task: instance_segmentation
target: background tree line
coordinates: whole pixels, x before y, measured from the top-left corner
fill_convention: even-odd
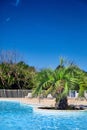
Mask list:
[[[0,54],[0,89],[32,89],[35,85],[34,77],[36,73],[36,71],[35,67],[27,65],[27,64],[24,63],[26,62],[21,61],[21,59],[19,55],[14,51],[15,52],[11,51],[2,51]]]

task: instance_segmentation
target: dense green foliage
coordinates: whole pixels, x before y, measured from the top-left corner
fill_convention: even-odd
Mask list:
[[[35,81],[34,83],[34,77],[36,72],[35,68],[27,65],[23,62],[20,62],[15,64],[7,63],[1,63],[0,66],[0,89],[4,88],[5,89],[32,89],[34,86]]]

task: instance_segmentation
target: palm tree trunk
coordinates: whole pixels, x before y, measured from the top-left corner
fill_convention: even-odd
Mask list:
[[[66,110],[68,108],[68,104],[67,97],[64,97],[62,98],[58,101],[56,102],[55,107],[57,109],[62,110]]]

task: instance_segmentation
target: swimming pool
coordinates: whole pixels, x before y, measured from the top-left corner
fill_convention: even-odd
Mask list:
[[[38,113],[38,112],[33,111],[33,108],[34,107],[22,104],[21,104],[18,102],[0,101],[0,130],[87,130],[87,113],[86,111],[80,112],[75,111],[75,112],[70,111],[66,112],[60,112],[53,114],[55,113],[49,113],[49,114],[45,112],[45,114],[43,111]]]

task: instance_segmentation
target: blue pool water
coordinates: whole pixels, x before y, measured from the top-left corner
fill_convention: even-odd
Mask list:
[[[33,111],[33,108],[31,106],[25,105],[15,102],[0,101],[0,130],[87,130],[87,112],[85,111],[81,112],[75,111],[60,112],[53,114],[55,113],[37,112]]]

